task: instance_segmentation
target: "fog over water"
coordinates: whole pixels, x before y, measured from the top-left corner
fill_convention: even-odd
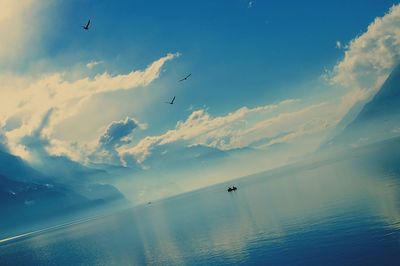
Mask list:
[[[395,160],[399,154],[396,148],[400,141],[396,139],[343,154],[341,159],[330,159],[288,167],[237,180],[233,183],[239,188],[236,192],[227,193],[225,183],[204,189],[114,213],[94,220],[2,242],[0,248],[2,265],[50,265],[54,262],[58,265],[158,265],[207,265],[244,264],[249,265],[262,263],[292,265],[383,265],[395,265],[400,258],[400,173],[397,165],[384,163],[377,157],[386,154],[385,162]]]

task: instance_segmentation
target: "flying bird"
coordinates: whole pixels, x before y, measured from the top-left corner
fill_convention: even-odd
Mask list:
[[[80,26],[85,30],[89,30],[89,26],[91,21],[90,22],[90,18],[85,26]]]
[[[191,75],[191,73],[187,75],[187,76],[180,80],[178,81],[181,82],[187,80]]]
[[[172,100],[169,102],[164,102],[170,104],[172,104],[170,105],[174,104],[174,102],[176,97],[175,95]]]

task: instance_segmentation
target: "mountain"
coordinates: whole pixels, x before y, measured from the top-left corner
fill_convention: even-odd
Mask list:
[[[32,167],[49,176],[52,176],[53,180],[63,183],[67,183],[71,185],[77,183],[79,186],[83,183],[89,182],[96,177],[101,177],[107,175],[106,171],[98,169],[85,166],[68,158],[64,156],[43,156],[39,162],[32,165]],[[88,177],[87,179],[82,179],[83,176]]]
[[[13,177],[13,179],[21,181],[38,180],[44,180],[49,179],[42,174],[38,171],[34,169],[25,162],[22,159],[7,152],[0,150],[0,175],[4,176]]]
[[[395,67],[380,89],[370,101],[364,105],[361,110],[352,122],[351,122],[337,135],[326,144],[323,146],[358,146],[394,137],[400,135],[400,64],[396,67]]]
[[[20,220],[34,220],[56,214],[67,209],[83,206],[90,204],[90,201],[86,198],[63,186],[58,184],[49,183],[43,184],[24,181],[16,181],[4,176],[0,175],[0,209],[8,214],[2,218],[2,225],[8,221],[14,224]]]
[[[229,155],[224,151],[220,150],[216,148],[209,147],[202,145],[189,145],[184,142],[176,142],[158,146],[152,150],[151,156],[144,161],[144,165],[153,169],[163,170],[174,169],[185,169],[214,164],[218,163],[218,160],[225,158]]]
[[[400,63],[392,72],[386,80],[379,91],[376,94],[370,102],[366,104],[357,117],[350,126],[351,127],[361,123],[367,122],[376,119],[380,119],[389,115],[396,115],[396,116],[400,115]]]
[[[123,195],[114,187],[108,184],[100,184],[90,179],[91,176],[103,172],[83,166],[66,158],[58,157],[48,161],[51,163],[50,171],[45,174],[40,170],[34,168],[20,158],[9,153],[4,150],[0,152],[0,209],[2,213],[8,213],[2,218],[0,223],[1,227],[10,226],[22,223],[27,220],[32,221],[45,219],[87,208],[97,206],[124,199]],[[57,168],[60,170],[58,175]]]

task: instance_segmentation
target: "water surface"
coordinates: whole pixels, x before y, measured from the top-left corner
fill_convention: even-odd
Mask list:
[[[390,165],[380,164],[375,167],[365,166],[373,157],[360,154],[347,159],[318,163],[295,169],[260,175],[235,181],[235,185],[239,188],[236,192],[228,193],[225,185],[219,185],[158,202],[118,212],[105,217],[0,243],[0,265],[214,265],[240,264],[245,265],[400,265],[400,181],[398,171]]]

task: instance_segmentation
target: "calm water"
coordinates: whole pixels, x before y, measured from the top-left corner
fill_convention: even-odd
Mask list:
[[[398,172],[387,166],[362,167],[369,162],[362,157],[272,174],[266,174],[234,182],[240,188],[234,193],[227,193],[223,184],[170,199],[123,211],[106,217],[0,244],[0,265],[217,265],[239,264],[254,265],[400,265],[400,180]]]

